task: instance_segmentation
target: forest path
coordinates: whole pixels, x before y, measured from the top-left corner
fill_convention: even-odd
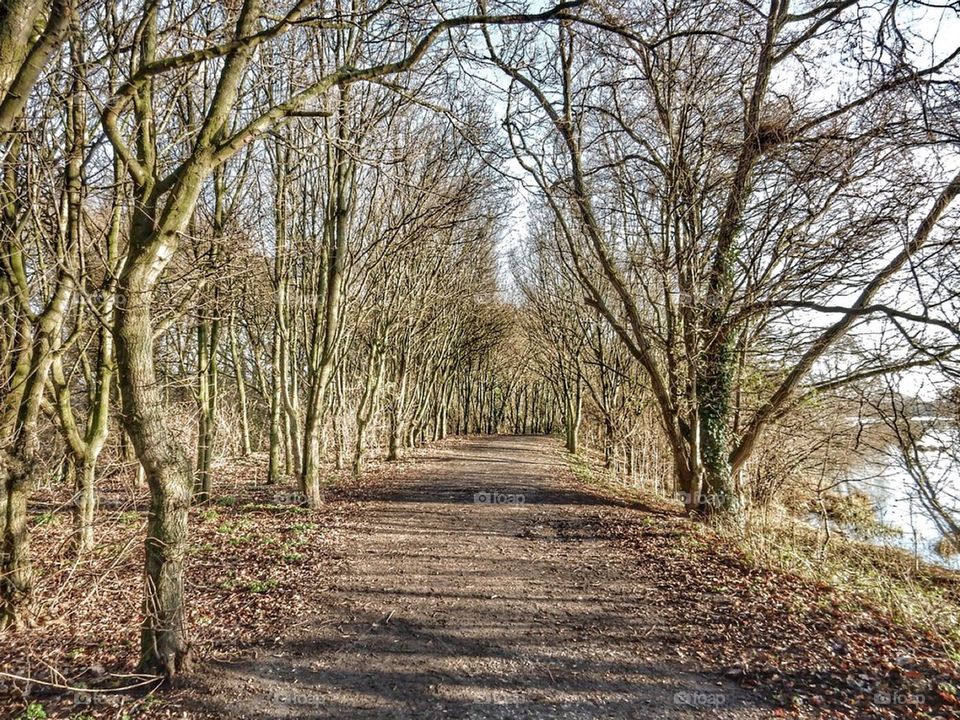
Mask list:
[[[223,717],[260,718],[767,718],[772,710],[723,677],[692,672],[677,661],[683,652],[674,633],[643,600],[646,593],[633,558],[593,532],[599,518],[634,511],[580,489],[552,438],[496,436],[446,441],[424,451],[367,491],[343,538],[346,567],[342,575],[317,581],[329,585],[329,602],[309,624],[238,662],[211,664],[190,703],[196,710]],[[483,502],[479,493],[523,494],[522,503]]]

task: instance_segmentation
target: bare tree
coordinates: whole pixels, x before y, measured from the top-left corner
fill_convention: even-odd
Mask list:
[[[860,372],[824,377],[818,369],[843,338],[872,322],[935,325],[944,321],[886,300],[912,265],[946,252],[941,229],[960,187],[960,177],[946,168],[925,172],[930,147],[954,142],[943,89],[955,87],[958,48],[935,48],[932,62],[917,48],[887,43],[891,33],[870,34],[875,23],[888,30],[907,21],[908,10],[876,15],[857,2],[824,3],[799,12],[776,0],[763,10],[737,5],[681,4],[668,14],[649,6],[606,12],[583,11],[576,22],[566,21],[551,43],[529,31],[487,36],[487,58],[507,77],[512,98],[508,126],[516,154],[554,213],[565,253],[590,303],[604,316],[646,374],[674,460],[676,478],[692,510],[738,515],[741,504],[737,481],[764,430],[810,391],[859,377]],[[835,52],[834,63],[862,63],[846,89],[832,81],[818,54],[839,37],[856,38],[850,58]],[[895,353],[896,361],[864,371],[873,373],[928,362],[957,346],[937,342],[930,352]],[[763,373],[765,385],[752,396],[741,392],[743,371]],[[792,85],[777,73],[790,68]]]

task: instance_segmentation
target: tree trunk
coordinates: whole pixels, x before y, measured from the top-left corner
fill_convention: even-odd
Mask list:
[[[94,547],[94,524],[97,501],[95,489],[96,463],[96,458],[85,458],[76,462],[74,466],[74,496],[73,511],[74,533],[73,545],[78,555],[92,551]]]
[[[40,319],[30,354],[29,370],[18,407],[10,409],[15,411],[15,419],[12,424],[13,432],[8,444],[0,448],[0,466],[2,466],[5,504],[3,508],[3,535],[0,541],[0,627],[21,622],[33,591],[33,575],[29,557],[29,540],[27,510],[27,501],[35,479],[36,459],[38,448],[37,425],[43,393],[53,360],[52,349],[54,338],[60,333],[63,317],[74,287],[70,274],[61,274],[58,279],[57,289]]]
[[[172,677],[189,669],[190,651],[186,626],[183,575],[187,546],[187,525],[193,476],[190,459],[185,449],[166,425],[163,402],[154,367],[153,331],[149,300],[151,293],[142,289],[148,281],[144,276],[150,272],[150,263],[142,264],[131,258],[120,278],[120,294],[128,300],[118,308],[116,319],[116,347],[122,387],[124,421],[145,472],[151,495],[146,543],[144,616],[141,628],[141,646],[140,671]]]
[[[198,370],[199,390],[198,394],[199,416],[197,455],[197,474],[195,486],[195,499],[202,504],[210,499],[212,491],[212,466],[214,445],[216,433],[216,420],[218,401],[218,370],[217,359],[220,331],[220,322],[218,317],[202,320],[197,329],[198,349]]]
[[[5,480],[4,532],[0,552],[0,574],[0,629],[22,622],[25,610],[31,599],[33,587],[33,574],[29,556],[29,539],[27,521],[27,502],[32,480],[33,469],[31,460],[21,459],[17,466],[8,471]]]
[[[389,413],[389,431],[387,461],[397,461],[400,456],[401,430],[400,422],[395,404],[392,404]]]
[[[357,412],[357,432],[352,471],[354,476],[359,476],[361,472],[365,443],[366,430],[372,418],[376,407],[380,386],[382,382],[385,368],[384,353],[379,343],[375,343],[372,348],[367,368],[366,379],[363,392]]]
[[[287,338],[285,334],[287,311],[286,226],[286,181],[290,156],[289,146],[284,153],[277,152],[275,174],[274,220],[276,241],[274,252],[273,278],[275,286],[274,309],[271,355],[271,399],[270,412],[268,484],[274,484],[280,479],[281,453],[285,442],[285,470],[289,474],[293,471],[291,453],[293,443],[288,432],[286,410],[283,405],[286,392],[286,374],[285,370]]]
[[[565,445],[568,452],[575,455],[579,449],[579,429],[581,421],[582,399],[577,392],[576,394],[568,394],[565,400],[565,416],[564,414],[566,440]]]
[[[727,516],[735,519],[741,512],[740,502],[734,487],[730,456],[731,449],[730,426],[730,401],[734,368],[730,342],[725,338],[717,338],[715,347],[708,351],[701,374],[697,382],[699,401],[700,453],[703,472],[703,493],[699,503],[699,512],[706,516]]]
[[[407,360],[405,351],[401,350],[395,383],[394,396],[389,408],[389,434],[387,459],[394,462],[400,458],[401,445],[404,438],[403,417],[405,412],[407,389]]]
[[[241,421],[241,445],[242,455],[245,457],[251,454],[251,445],[249,419],[246,391],[246,379],[245,366],[239,346],[236,329],[236,318],[234,313],[231,317],[229,329],[231,348],[231,355],[237,386],[238,399]]]

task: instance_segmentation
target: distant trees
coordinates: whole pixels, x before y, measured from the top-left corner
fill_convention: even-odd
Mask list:
[[[516,280],[524,302],[524,325],[534,353],[535,367],[552,389],[563,418],[566,449],[571,453],[581,452],[580,438],[585,416],[589,415],[589,424],[597,433],[590,444],[601,451],[603,467],[635,479],[640,448],[649,461],[653,461],[654,448],[646,447],[649,393],[642,374],[630,356],[626,347],[596,308],[585,302],[575,269],[558,244],[558,227],[545,207],[531,230],[529,246],[514,258]]]

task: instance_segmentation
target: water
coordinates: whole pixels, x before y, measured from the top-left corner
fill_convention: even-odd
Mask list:
[[[918,499],[918,490],[914,480],[902,465],[902,461],[892,448],[890,454],[862,467],[860,472],[852,474],[849,489],[865,491],[877,504],[877,519],[886,526],[901,531],[899,535],[870,538],[872,542],[900,548],[918,556],[925,562],[960,571],[960,554],[947,558],[938,554],[934,548],[942,536],[936,524]],[[939,438],[929,432],[923,444],[920,457],[931,481],[937,486],[942,503],[949,507],[951,497],[956,498],[960,489],[960,474],[954,459],[942,450],[949,447],[947,438]]]

